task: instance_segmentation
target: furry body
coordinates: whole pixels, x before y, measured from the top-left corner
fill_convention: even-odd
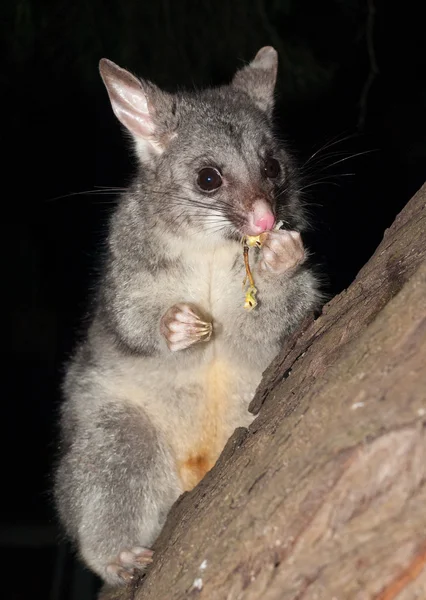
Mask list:
[[[304,217],[298,201],[294,170],[290,158],[276,145],[268,118],[269,107],[235,86],[159,102],[152,88],[144,92],[156,109],[152,120],[158,133],[155,142],[135,131],[122,119],[135,136],[137,152],[143,167],[130,190],[123,197],[111,223],[105,271],[100,286],[97,308],[86,337],[71,360],[64,385],[62,457],[57,471],[55,492],[61,519],[88,566],[109,583],[118,583],[139,566],[137,548],[149,548],[157,537],[170,507],[183,491],[191,489],[212,466],[235,428],[249,425],[252,419],[247,409],[264,370],[276,355],[283,340],[320,300],[315,277],[303,264],[280,265],[287,259],[278,249],[295,243],[284,231],[263,251],[252,251],[259,304],[254,312],[244,312],[242,282],[245,276],[241,241],[245,217],[268,200],[277,219],[283,219],[289,229],[303,229]],[[222,161],[221,172],[233,171],[224,182],[213,208],[206,204],[214,196],[195,196],[190,174],[206,165]],[[206,343],[191,337],[193,329],[172,316],[167,330],[161,328],[165,313],[180,303],[188,304],[203,321],[213,324],[213,336]],[[287,192],[284,201],[279,199],[271,182],[258,175],[262,149],[279,157]],[[187,343],[173,351],[173,339]],[[134,85],[123,74],[120,85]]]

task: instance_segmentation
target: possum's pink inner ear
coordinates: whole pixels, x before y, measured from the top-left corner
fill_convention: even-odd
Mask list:
[[[139,80],[127,71],[121,68],[108,59],[101,59],[99,66],[101,76],[107,89],[113,110],[116,116],[120,121],[133,135],[137,139],[148,140],[153,134],[155,129],[152,117],[152,109],[149,105],[148,98]]]
[[[254,102],[260,109],[269,114],[272,112],[274,101],[274,91],[276,82],[278,66],[278,56],[276,50],[269,45],[260,49],[253,60],[248,65],[237,72],[234,77],[232,82],[232,86],[245,92]]]

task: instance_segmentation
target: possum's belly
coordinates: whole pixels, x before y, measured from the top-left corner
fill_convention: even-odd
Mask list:
[[[162,433],[170,445],[176,460],[176,466],[181,482],[183,490],[190,490],[211,469],[229,438],[237,427],[248,426],[254,418],[248,411],[248,406],[260,381],[262,372],[233,359],[222,352],[220,359],[216,354],[212,345],[204,360],[196,365],[186,364],[168,368],[154,362],[144,361],[130,362],[126,369],[121,362],[119,372],[112,373],[107,384],[109,395],[113,394],[116,399],[138,405],[146,412],[154,426]]]
[[[198,391],[198,400],[193,403],[191,421],[187,423],[188,436],[180,436],[175,439],[174,448],[177,460],[177,467],[184,491],[192,489],[213,466],[236,427],[249,425],[253,417],[248,411],[248,405],[253,395],[259,377],[253,377],[253,373],[246,371],[220,359],[214,359],[196,374],[192,380],[190,387],[194,392]]]

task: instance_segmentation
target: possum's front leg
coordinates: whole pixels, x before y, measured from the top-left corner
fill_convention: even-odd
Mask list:
[[[309,312],[319,307],[321,300],[317,278],[305,265],[307,254],[304,248],[300,233],[296,231],[278,230],[266,232],[260,236],[262,245],[254,271],[255,281],[258,286],[261,303],[257,321],[257,331],[263,330],[266,344],[267,338],[271,344],[274,340],[281,343],[284,337],[291,333]]]
[[[259,272],[267,272],[277,275],[284,275],[291,276],[300,265],[305,261],[306,255],[300,233],[296,231],[279,230],[275,231],[270,231],[259,236],[262,244],[261,255],[258,265]]]
[[[306,254],[300,234],[296,231],[278,230],[265,232],[260,235],[261,245],[252,272],[258,295],[259,305],[253,310],[248,312],[241,309],[232,315],[232,320],[228,321],[227,338],[229,342],[244,352],[250,347],[256,364],[266,367],[279,349],[283,341],[311,311],[317,309],[321,302],[321,297],[316,276],[305,266]]]

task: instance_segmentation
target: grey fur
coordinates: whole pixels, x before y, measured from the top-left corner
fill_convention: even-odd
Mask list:
[[[89,567],[111,584],[121,582],[106,570],[122,551],[137,546],[149,547],[158,534],[170,507],[183,490],[178,465],[210,432],[205,419],[216,418],[221,428],[216,455],[236,426],[247,426],[252,418],[246,410],[263,371],[278,351],[281,342],[320,301],[316,278],[306,266],[280,276],[255,270],[259,304],[254,312],[244,312],[242,282],[245,273],[240,238],[244,219],[255,196],[266,197],[287,229],[303,230],[305,218],[298,196],[297,172],[287,152],[278,145],[271,127],[270,116],[276,72],[276,56],[270,48],[237,74],[231,85],[191,93],[167,94],[104,61],[101,70],[114,106],[117,80],[141,95],[147,134],[125,121],[134,136],[141,167],[132,187],[124,194],[111,222],[105,271],[99,289],[97,307],[86,337],[70,363],[64,385],[61,459],[56,475],[55,493],[61,521]],[[213,323],[213,340],[172,354],[160,331],[160,319],[171,306],[181,302],[194,303]],[[204,166],[214,165],[229,178],[215,194],[203,194],[196,186],[196,173]],[[281,176],[273,183],[261,175],[265,157],[272,154],[281,163]],[[213,396],[205,381],[206,372],[223,379]],[[213,402],[224,412],[218,417],[209,403]]]

